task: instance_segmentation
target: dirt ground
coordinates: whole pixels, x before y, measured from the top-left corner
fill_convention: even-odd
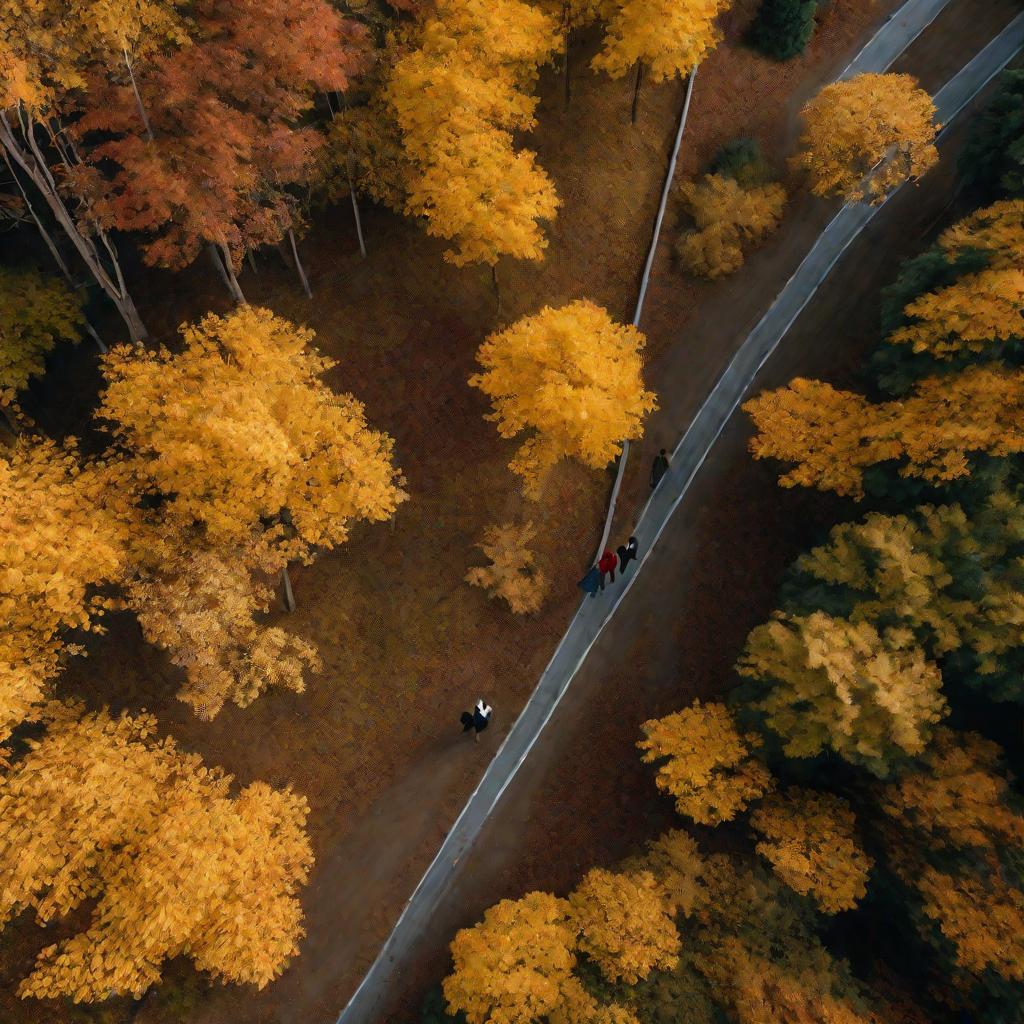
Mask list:
[[[630,81],[613,82],[584,70],[593,41],[583,40],[573,52],[573,105],[563,111],[560,78],[553,70],[541,79],[540,127],[530,139],[564,199],[544,262],[500,265],[502,308],[498,317],[486,268],[455,269],[441,262],[442,244],[385,210],[364,210],[369,256],[360,260],[347,205],[326,212],[301,248],[316,296],[310,303],[273,253],[241,278],[249,299],[315,328],[320,348],[340,361],[330,382],[365,401],[370,422],[393,433],[411,496],[392,524],[357,530],[348,546],[294,575],[299,608],[287,625],[320,646],[326,666],[302,694],[268,694],[246,710],[228,708],[212,723],[201,723],[174,699],[177,674],[123,618],[61,677],[60,690],[115,709],[147,707],[182,744],[248,781],[290,784],[309,798],[317,866],[304,898],[308,931],[301,956],[280,981],[257,996],[247,989],[207,989],[181,962],[170,966],[168,983],[137,1007],[118,1002],[84,1017],[57,1003],[20,1003],[12,993],[35,953],[63,932],[21,922],[4,933],[0,983],[0,1022],[169,1021],[204,1022],[331,1022],[375,953],[442,837],[538,678],[579,597],[575,585],[599,531],[609,478],[570,466],[561,468],[541,505],[524,507],[506,465],[514,445],[498,440],[480,395],[465,386],[478,342],[491,330],[541,306],[586,295],[628,320],[682,92],[681,83],[644,87],[637,128],[629,127]],[[786,261],[815,234],[829,207],[797,200],[780,234],[738,277],[715,287],[688,281],[661,251],[644,326],[650,338],[649,382],[662,393],[662,408],[635,465],[672,439],[749,325],[789,274]],[[738,43],[757,0],[742,0],[721,20],[728,39],[701,69],[679,172],[693,174],[731,137],[753,134],[780,164],[794,137],[796,110],[818,85],[840,69],[898,0],[832,0],[806,56],[780,66],[759,57]],[[540,529],[542,566],[556,582],[551,602],[539,618],[522,621],[462,582],[483,526],[527,514]],[[230,306],[213,272],[202,262],[182,276],[140,271],[133,286],[150,327],[167,339],[178,322]],[[89,396],[96,386],[93,355],[84,347],[58,356],[35,405],[39,420],[54,434],[78,426],[84,401],[52,403],[54,394]],[[479,746],[462,742],[457,714],[482,692],[496,708],[496,723]],[[670,353],[685,366],[685,388],[668,371]],[[985,11],[1000,13],[1010,0],[990,0]]]
[[[746,449],[751,429],[745,414],[735,414],[655,548],[655,554],[594,647],[552,719],[484,829],[422,941],[416,964],[398,973],[382,1021],[410,1024],[425,994],[449,969],[448,943],[458,928],[471,925],[496,901],[537,889],[565,894],[591,866],[611,866],[677,821],[670,802],[657,794],[649,767],[642,764],[635,745],[643,721],[728,690],[736,681],[732,667],[749,630],[771,614],[782,574],[794,557],[822,539],[833,523],[858,515],[856,503],[810,490],[778,488],[776,466],[752,460]],[[967,199],[955,200],[954,157],[964,137],[963,120],[942,145],[942,163],[914,190],[901,194],[854,243],[766,365],[751,392],[779,386],[796,375],[821,377],[841,387],[858,387],[863,356],[878,342],[878,291],[893,280],[899,261],[920,251],[945,225],[971,209]],[[1007,708],[1006,735],[1019,738],[1023,715]],[[695,829],[709,840],[712,830]]]

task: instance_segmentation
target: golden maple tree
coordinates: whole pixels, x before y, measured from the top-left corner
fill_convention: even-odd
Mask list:
[[[124,523],[106,509],[107,485],[99,468],[82,463],[73,440],[63,444],[22,435],[11,448],[0,449],[0,617],[5,625],[0,632],[0,743],[23,720],[33,716],[33,708],[45,697],[47,682],[57,674],[62,656],[80,650],[70,639],[71,631],[101,631],[100,617],[110,602],[97,589],[118,577],[125,558]]]
[[[153,547],[154,535],[148,532],[146,557],[135,562],[136,571],[125,583],[127,603],[136,614],[145,639],[168,652],[169,660],[186,672],[186,681],[177,694],[178,699],[190,705],[200,718],[213,719],[227,700],[245,708],[269,688],[276,687],[302,693],[305,688],[305,671],[319,671],[322,666],[315,646],[282,628],[259,623],[256,616],[269,610],[274,591],[266,582],[276,565],[250,564],[260,551],[256,541],[235,548],[211,549],[191,537]]]
[[[664,891],[673,912],[680,912],[688,917],[706,900],[706,890],[702,882],[704,860],[694,839],[685,830],[673,829],[648,843],[644,853],[627,861],[623,868],[632,874],[646,869],[654,876]]]
[[[730,6],[731,0],[617,0],[608,18],[602,51],[593,58],[592,68],[606,72],[613,78],[622,77],[639,62],[648,69],[652,79],[657,82],[675,76],[686,77],[723,38],[715,23],[718,14]]]
[[[867,73],[826,86],[802,110],[804,129],[793,165],[808,174],[813,194],[820,196],[840,196],[847,200],[881,201],[891,190],[911,178],[921,177],[939,158],[933,142],[939,128],[934,122],[935,108],[928,94],[918,87],[917,80],[908,75]]]
[[[645,762],[661,762],[656,773],[656,785],[675,799],[677,811],[702,824],[716,824],[733,818],[772,787],[773,781],[768,769],[749,755],[758,742],[755,734],[743,734],[738,730],[728,709],[721,703],[703,704],[698,700],[690,707],[662,718],[646,721],[641,727],[645,737],[638,742]]]
[[[793,787],[766,797],[750,816],[751,825],[762,837],[756,846],[756,851],[771,863],[777,875],[796,892],[812,896],[821,910],[832,913],[853,908],[866,892],[866,882],[872,861],[864,851],[856,835],[854,814],[848,802],[833,794],[804,788]]]
[[[281,973],[302,934],[302,910],[295,893],[307,878],[313,855],[303,827],[308,811],[305,799],[256,781],[230,797],[231,777],[205,767],[199,757],[178,751],[172,739],[157,739],[155,719],[148,715],[110,717],[105,711],[82,715],[80,706],[56,705],[47,709],[48,729],[0,782],[0,875],[4,917],[29,906],[43,923],[96,898],[89,928],[42,951],[31,974],[20,984],[19,995],[46,998],[68,996],[76,1002],[106,1000],[112,993],[139,996],[160,979],[163,960],[184,954],[217,979],[263,986]]]
[[[640,438],[644,417],[657,407],[654,394],[644,389],[642,374],[643,334],[634,327],[615,323],[604,309],[584,299],[556,309],[547,307],[486,338],[476,357],[483,370],[468,379],[491,399],[494,410],[487,418],[497,423],[502,438],[530,432],[509,468],[524,478],[524,492],[531,497],[538,497],[546,475],[561,458],[572,457],[595,469],[603,468],[621,452],[622,440]]]
[[[744,264],[744,251],[763,241],[778,228],[786,201],[786,191],[777,183],[744,187],[732,177],[722,174],[706,174],[703,179],[685,182],[680,189],[684,204],[695,225],[694,229],[683,233],[676,243],[676,252],[684,267],[692,273],[712,279],[735,272]]]
[[[502,255],[539,260],[547,244],[539,222],[553,218],[560,204],[553,185],[530,150],[517,150],[512,132],[533,128],[536,99],[529,94],[539,66],[558,48],[556,23],[542,11],[517,0],[439,0],[422,26],[416,48],[397,59],[384,94],[401,131],[407,161],[406,211],[425,218],[427,233],[454,241],[444,258],[458,266],[477,261],[495,265]]]
[[[671,905],[666,892],[649,871],[618,873],[596,868],[588,872],[569,896],[573,919],[579,932],[578,948],[594,962],[608,981],[635,984],[656,969],[666,970],[676,966],[680,944],[680,937],[672,920]]]
[[[405,498],[401,475],[392,462],[393,440],[366,423],[364,408],[352,395],[333,392],[319,378],[336,364],[310,348],[314,335],[265,309],[244,306],[224,316],[210,314],[194,325],[182,327],[183,351],[147,351],[120,345],[103,358],[105,386],[98,411],[127,455],[122,467],[135,494],[160,496],[163,518],[189,526],[201,524],[211,542],[231,544],[246,540],[265,523],[264,543],[286,556],[308,558],[314,546],[331,548],[346,541],[353,520],[386,521]]]
[[[736,668],[743,676],[760,681],[763,693],[754,705],[764,712],[767,725],[784,739],[784,752],[791,757],[812,757],[829,748],[845,759],[884,777],[900,760],[923,752],[935,725],[948,713],[938,667],[926,658],[909,630],[898,626],[879,631],[869,622],[854,623],[817,612],[805,617],[786,617],[780,614],[752,631]]]
[[[486,589],[491,597],[504,599],[514,614],[532,614],[538,612],[550,588],[550,581],[546,574],[534,567],[535,557],[529,545],[537,533],[531,521],[521,524],[509,523],[485,529],[483,541],[477,546],[492,563],[488,566],[471,568],[464,578],[472,585]]]
[[[782,487],[809,486],[859,498],[863,495],[863,470],[886,461],[900,460],[900,475],[936,482],[947,481],[970,475],[970,455],[1008,456],[1024,451],[1024,373],[992,366],[973,366],[953,375],[922,380],[906,399],[874,404],[859,394],[837,390],[827,383],[797,378],[781,389],[763,393],[743,405],[759,430],[749,444],[755,458],[773,458],[798,464],[778,479]]]

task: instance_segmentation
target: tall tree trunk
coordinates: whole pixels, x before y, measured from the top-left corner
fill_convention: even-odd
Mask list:
[[[313,297],[309,283],[302,264],[298,254],[296,241],[293,229],[289,228],[288,235],[290,242],[292,254],[295,262],[296,269],[300,278],[304,291],[308,298]]]
[[[295,612],[296,604],[287,564],[282,568],[280,577],[281,583],[281,596],[283,609],[288,612]]]
[[[54,179],[36,141],[31,117],[21,121],[22,133],[29,150],[24,149],[15,136],[6,112],[0,112],[0,142],[9,156],[31,180],[96,280],[107,296],[114,304],[128,327],[133,340],[140,340],[149,336],[131,297],[124,285],[116,255],[111,245],[104,237],[103,241],[113,261],[118,280],[111,277],[92,239],[83,233],[65,204]]]
[[[635,84],[631,112],[631,123],[635,125],[637,116],[639,98],[644,66],[642,61],[638,60],[637,65]]]
[[[138,88],[129,56],[126,47],[123,51],[124,61],[129,74],[139,114],[144,127],[148,142],[153,144],[154,136],[149,119]]]
[[[96,331],[88,320],[84,320],[84,326],[86,331],[94,340],[100,352],[104,354],[108,352],[108,347]]]
[[[224,285],[234,298],[234,294],[221,257],[214,243],[210,241],[207,245],[208,253],[221,278]]]
[[[247,305],[247,301],[241,288],[234,270],[234,268],[229,247],[224,241],[218,244],[218,250],[222,258],[225,272],[228,282],[229,289],[237,302],[242,305]]]
[[[492,282],[496,298],[496,314],[500,314],[501,310],[501,295],[497,273],[497,264],[491,264],[491,272]]]
[[[570,38],[570,31],[568,27],[564,28],[564,64],[563,68],[564,78],[564,107],[567,111],[570,105],[571,93],[570,64],[570,52],[569,48]]]
[[[246,250],[246,257],[251,270],[254,275],[258,275],[258,270],[253,251],[251,248]]]
[[[351,153],[346,154],[346,168],[352,206],[361,256],[366,259],[367,254],[362,227],[359,207],[352,173],[351,162]]]
[[[47,247],[65,278],[72,284],[73,282],[69,268],[59,251],[52,237],[44,226],[35,209],[26,190],[16,172],[6,148],[4,148],[4,158],[13,179],[17,185],[26,207]]]

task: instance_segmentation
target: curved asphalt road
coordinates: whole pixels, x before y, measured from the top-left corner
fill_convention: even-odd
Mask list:
[[[732,413],[741,403],[751,382],[847,247],[881,207],[848,204],[829,223],[764,317],[749,335],[712,390],[675,449],[669,473],[645,507],[635,530],[643,555],[625,587],[606,593],[606,600],[584,600],[530,698],[452,828],[363,981],[337,1019],[336,1024],[369,1024],[396,962],[410,952],[425,922],[431,917],[459,863],[530,750],[598,636],[641,571],[645,561]],[[946,125],[997,75],[1024,45],[1024,18],[1021,14],[934,96],[939,122]],[[884,71],[942,9],[949,0],[908,0],[839,77],[846,78],[867,71]]]

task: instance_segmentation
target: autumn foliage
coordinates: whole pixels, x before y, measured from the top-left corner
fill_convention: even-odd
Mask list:
[[[745,251],[764,241],[779,225],[787,195],[781,185],[774,183],[745,187],[732,177],[719,174],[707,174],[701,181],[685,182],[680,191],[687,211],[694,220],[694,228],[682,234],[676,244],[676,252],[684,267],[693,274],[713,279],[735,272],[743,265]]]
[[[928,95],[909,74],[867,74],[826,86],[803,109],[804,132],[800,140],[800,152],[792,159],[795,167],[808,173],[812,192],[820,196],[840,196],[847,200],[880,201],[893,189],[909,179],[922,176],[939,158],[933,143],[938,128],[933,122],[935,109]]]
[[[777,875],[797,893],[812,895],[821,910],[830,913],[853,908],[866,892],[866,882],[871,862],[858,841],[853,811],[845,800],[831,794],[808,789],[791,788],[768,796],[750,816],[751,827],[762,836],[755,848],[770,863]]]
[[[509,468],[523,477],[525,494],[537,497],[549,471],[561,458],[575,458],[594,469],[603,468],[620,453],[622,440],[641,437],[644,417],[656,407],[655,396],[644,389],[642,370],[643,335],[635,327],[616,324],[605,310],[583,299],[557,309],[547,307],[486,338],[476,357],[483,370],[468,381],[491,398],[494,411],[488,418],[497,423],[500,436],[508,438],[529,432]]]
[[[465,578],[471,585],[485,588],[492,597],[503,599],[514,614],[533,614],[539,610],[550,587],[550,579],[534,565],[535,557],[529,546],[537,532],[531,522],[521,524],[509,523],[488,528],[479,547],[491,565],[471,568]]]
[[[661,762],[655,780],[658,787],[673,797],[679,812],[702,824],[714,824],[731,819],[771,788],[772,779],[768,769],[749,755],[758,742],[755,734],[741,734],[728,710],[723,704],[695,702],[691,707],[662,718],[648,721],[641,726],[645,737],[638,743],[646,762]]]
[[[43,950],[33,971],[19,987],[21,996],[70,997],[77,1002],[105,999],[112,993],[140,995],[160,978],[162,961],[187,953],[200,969],[221,980],[267,985],[297,951],[303,913],[294,893],[305,881],[313,858],[303,828],[307,812],[304,798],[256,782],[230,797],[231,777],[203,766],[199,756],[182,754],[171,739],[157,739],[155,719],[148,715],[112,717],[102,712],[79,716],[80,707],[58,706],[49,708],[50,723],[43,739],[29,741],[29,751],[0,783],[0,889],[4,918],[31,907],[41,924],[68,913],[89,899],[97,899],[88,929]]]

